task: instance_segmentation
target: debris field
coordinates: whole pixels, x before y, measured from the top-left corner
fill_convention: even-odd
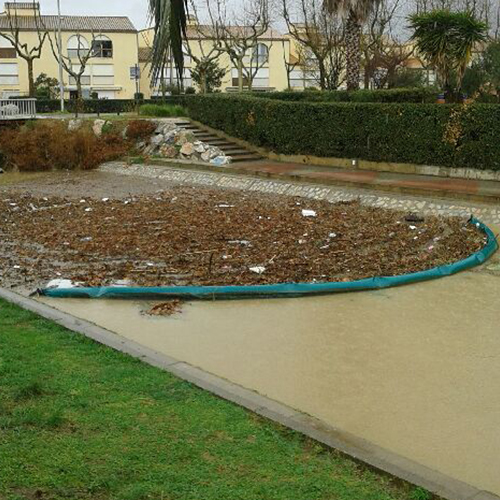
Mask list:
[[[240,191],[174,186],[158,193],[118,199],[82,197],[44,197],[16,192],[2,192],[0,202],[0,283],[4,286],[44,287],[52,280],[83,286],[135,285],[140,286],[270,284],[274,283],[350,281],[368,277],[395,275],[420,271],[462,259],[481,249],[485,243],[485,235],[462,219],[418,215],[364,206],[356,202],[337,203]]]

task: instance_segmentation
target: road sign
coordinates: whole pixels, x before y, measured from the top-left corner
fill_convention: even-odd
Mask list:
[[[136,66],[130,67],[130,79],[135,80],[141,79],[140,78],[140,68],[138,65],[134,65]]]

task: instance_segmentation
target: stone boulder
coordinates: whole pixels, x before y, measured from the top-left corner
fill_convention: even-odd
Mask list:
[[[159,152],[162,157],[172,159],[177,157],[178,155],[178,151],[174,146],[168,145],[164,144],[166,145],[162,145]]]
[[[82,125],[83,121],[84,120],[78,119],[70,119],[68,123],[68,130],[71,131],[75,131],[80,129]]]
[[[96,119],[93,124],[92,129],[94,133],[97,137],[100,137],[102,135],[102,131],[104,126],[106,123],[106,121],[101,119]]]
[[[187,142],[183,144],[180,150],[180,153],[186,156],[192,156],[195,152],[195,145],[194,147],[193,143]]]

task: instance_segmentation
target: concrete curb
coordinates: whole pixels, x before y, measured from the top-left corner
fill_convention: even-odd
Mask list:
[[[213,165],[198,162],[174,159],[173,160],[153,158],[141,165],[148,166],[160,166],[179,169],[221,173],[250,177],[256,179],[264,179],[322,186],[345,187],[366,191],[375,191],[383,193],[392,193],[422,197],[437,197],[449,200],[462,200],[468,202],[478,202],[490,204],[497,204],[500,197],[496,194],[489,194],[488,191],[473,193],[441,189],[431,187],[416,187],[402,186],[386,182],[370,183],[363,180],[349,180],[323,177],[319,178],[307,174],[289,173],[275,173],[239,168],[237,163],[220,167]]]
[[[342,431],[326,424],[315,418],[193,366],[148,348],[89,322],[8,290],[0,288],[0,298],[102,344],[141,360],[148,364],[162,369],[205,390],[303,434],[330,447],[334,448],[377,469],[422,487],[439,496],[449,500],[500,500],[497,496],[455,479],[391,452],[353,435]]]

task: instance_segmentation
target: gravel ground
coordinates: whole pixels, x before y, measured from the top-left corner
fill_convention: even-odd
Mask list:
[[[462,259],[484,246],[484,236],[458,218],[427,216],[420,222],[405,212],[363,206],[357,202],[332,203],[325,201],[236,190],[174,186],[156,181],[95,173],[59,175],[30,183],[4,186],[0,192],[0,208],[2,215],[0,226],[2,262],[0,269],[0,283],[4,286],[39,287],[58,277],[90,286],[106,285],[123,282],[145,286],[179,284],[264,284],[282,282],[346,281],[379,275],[392,275],[418,271]]]

